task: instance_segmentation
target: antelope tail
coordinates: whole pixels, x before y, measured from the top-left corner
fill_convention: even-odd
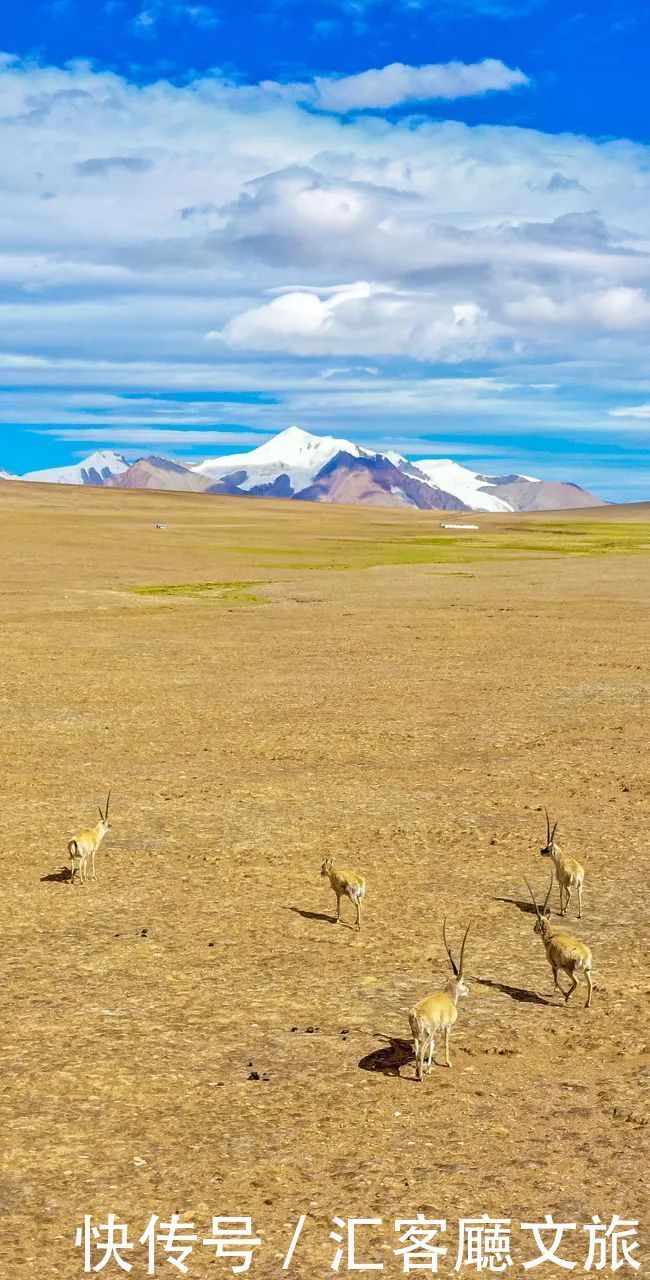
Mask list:
[[[77,856],[79,852],[77,842],[74,838],[68,844],[68,851],[71,857]]]
[[[415,1013],[411,1012],[409,1015],[409,1022],[412,1034],[414,1038],[421,1039],[423,1038],[423,1029],[419,1019]]]

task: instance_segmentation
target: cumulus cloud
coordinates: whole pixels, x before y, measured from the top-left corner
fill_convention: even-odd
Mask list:
[[[478,63],[468,64],[456,62],[415,66],[398,63],[348,76],[320,76],[311,83],[282,85],[266,81],[264,88],[326,110],[342,114],[355,110],[386,109],[411,103],[456,99],[484,95],[490,92],[507,91],[529,84],[529,79],[522,71],[510,68],[498,59],[486,59]]]
[[[495,353],[499,329],[474,301],[466,300],[449,305],[432,298],[405,294],[385,286],[359,282],[353,285],[329,291],[322,298],[312,291],[288,292],[259,307],[243,312],[228,323],[223,330],[207,335],[213,339],[221,339],[232,348],[272,351],[289,351],[298,355],[322,354],[337,355],[348,353],[359,355],[407,356],[423,360],[444,360],[453,363],[466,359],[479,359]]]
[[[548,135],[525,129],[314,110],[274,87],[240,84],[215,74],[179,87],[165,81],[143,86],[81,63],[59,69],[0,58],[0,161],[4,178],[0,225],[0,363],[13,372],[0,406],[5,421],[88,423],[88,412],[113,422],[160,413],[156,406],[73,402],[70,385],[89,391],[175,387],[198,390],[194,423],[227,422],[200,399],[200,388],[273,389],[284,404],[238,408],[238,419],[278,428],[293,420],[325,428],[344,413],[357,424],[384,410],[422,427],[432,410],[431,367],[492,363],[505,388],[501,393],[452,399],[477,420],[545,424],[564,432],[577,422],[611,429],[612,419],[579,399],[585,380],[602,386],[613,408],[628,394],[647,399],[647,335],[650,301],[650,151],[637,144]],[[453,393],[446,388],[434,403],[444,413]],[[553,386],[575,389],[559,405]],[[371,377],[354,367],[361,362],[378,371]],[[187,420],[187,412],[175,406],[175,422]],[[354,372],[323,377],[331,367]]]
[[[586,325],[610,332],[647,329],[650,325],[650,298],[642,289],[619,286],[562,298],[552,297],[540,290],[530,293],[526,297],[508,302],[505,308],[506,314],[514,320],[536,325],[566,326]]]

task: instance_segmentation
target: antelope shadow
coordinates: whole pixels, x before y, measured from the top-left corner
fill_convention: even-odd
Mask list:
[[[371,1072],[377,1072],[389,1076],[400,1077],[400,1069],[413,1061],[413,1046],[410,1041],[399,1038],[380,1035],[377,1038],[385,1042],[385,1047],[379,1048],[364,1056],[358,1063],[360,1069]]]
[[[502,897],[496,897],[492,900],[499,902],[514,905],[524,914],[535,915],[535,909],[531,902],[512,898]]]
[[[63,866],[59,871],[47,874],[41,877],[41,882],[48,882],[69,883],[71,879],[71,868]]]
[[[518,1002],[548,1005],[552,1002],[527,989],[487,979],[471,978],[470,981],[482,986],[497,990]]]
[[[326,922],[331,924],[336,923],[335,916],[326,913],[311,911],[294,906],[292,906],[287,909],[298,915],[305,919]]]
[[[332,924],[337,924],[336,917],[330,914],[311,911],[293,906],[287,908],[305,919],[312,920],[321,921]],[[357,932],[355,923],[343,919],[339,919],[338,923],[340,927],[347,928]]]

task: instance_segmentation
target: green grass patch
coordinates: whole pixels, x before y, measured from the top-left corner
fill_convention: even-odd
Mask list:
[[[193,582],[169,584],[148,584],[129,588],[134,593],[144,597],[159,596],[168,597],[173,596],[209,598],[231,602],[248,603],[269,603],[266,599],[252,592],[252,588],[261,584],[254,580],[242,581],[221,581]]]
[[[390,565],[462,565],[487,560],[512,560],[522,557],[557,556],[598,556],[624,554],[647,554],[650,540],[650,524],[603,521],[548,521],[520,518],[517,522],[499,527],[486,525],[481,529],[461,534],[436,529],[426,534],[409,535],[405,530],[397,536],[383,533],[374,539],[353,536],[327,537],[317,536],[306,545],[290,547],[274,546],[231,547],[232,554],[248,554],[263,569],[311,570],[360,569]]]
[[[203,545],[202,550],[221,557],[238,557],[235,570],[266,575],[302,572],[357,571],[385,566],[425,566],[462,569],[484,561],[514,563],[529,558],[647,555],[650,550],[650,522],[607,519],[513,515],[512,519],[476,516],[479,530],[456,531],[442,529],[436,520],[427,520],[425,512],[413,516],[417,523],[382,521],[369,527],[362,514],[350,513],[350,525],[339,532],[328,531],[320,521],[317,529],[306,529],[302,523],[293,533],[284,523],[281,531],[269,521],[269,539],[265,546],[259,535],[221,544]],[[227,593],[246,602],[264,602],[252,593],[256,581],[233,583],[196,583],[138,588],[142,594],[163,595],[212,595],[226,598]]]

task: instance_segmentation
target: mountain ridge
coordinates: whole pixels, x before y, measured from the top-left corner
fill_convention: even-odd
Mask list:
[[[342,451],[321,469],[311,486],[295,495],[296,500],[319,501],[379,506],[409,506],[419,509],[442,510],[467,510],[463,503],[455,497],[402,471],[383,455],[359,459]]]
[[[35,482],[69,484],[103,484],[110,475],[117,474],[127,470],[130,465],[124,457],[116,452],[98,450],[79,463],[61,467],[29,472],[14,478],[27,482]]]
[[[153,454],[140,457],[131,462],[113,450],[97,451],[78,463],[4,478],[26,482],[95,485],[122,488],[175,489],[212,494],[281,498],[305,501],[416,508],[423,510],[501,512],[558,510],[611,505],[571,481],[545,480],[513,472],[495,476],[475,472],[449,458],[408,459],[395,451],[372,451],[341,437],[314,435],[293,425],[246,453],[219,456],[196,462],[182,462]]]

